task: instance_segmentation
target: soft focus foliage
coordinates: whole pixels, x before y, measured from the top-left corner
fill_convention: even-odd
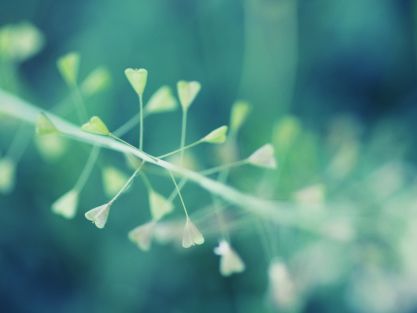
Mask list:
[[[3,0],[0,4],[0,91],[4,90],[40,107],[43,113],[34,127],[2,113],[0,104],[0,312],[228,312],[251,313],[293,312],[406,313],[417,310],[417,224],[416,125],[416,48],[417,6],[415,1],[338,0],[126,1],[97,1]],[[187,144],[210,142],[171,156],[166,160],[199,173],[211,168],[209,177],[263,200],[249,210],[227,202],[176,176],[183,199],[179,199],[171,180],[160,168],[148,168],[145,176],[129,181],[129,176],[144,164],[138,158],[102,149],[95,149],[57,133],[49,111],[83,128],[85,135],[117,136],[137,147],[139,131],[138,96],[143,98],[145,118],[144,151],[156,157],[180,148],[181,114],[187,112]],[[265,210],[271,200],[279,204],[272,210]]]

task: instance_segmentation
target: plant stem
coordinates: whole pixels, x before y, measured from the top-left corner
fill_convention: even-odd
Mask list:
[[[25,125],[21,125],[15,134],[9,147],[6,153],[7,157],[12,159],[17,163],[20,159],[24,153],[30,142],[31,137],[31,133],[27,126]]]
[[[119,137],[123,136],[131,130],[137,125],[138,125],[140,117],[139,118],[139,114],[135,114],[135,115],[130,118],[130,119],[118,128],[113,132],[114,135]],[[143,114],[143,119],[145,119],[149,114],[145,111]]]
[[[224,217],[221,211],[221,204],[219,198],[216,196],[212,195],[213,204],[216,218],[219,225],[220,231],[224,239],[226,239],[229,243],[230,241],[230,236],[226,226],[226,221],[225,223]]]
[[[75,185],[74,189],[78,191],[81,191],[84,187],[93,170],[95,163],[97,160],[99,155],[100,149],[98,146],[93,146],[93,147],[90,151],[87,161]]]
[[[100,152],[100,147],[94,145],[90,152],[88,159],[81,173],[81,174],[76,183],[74,189],[80,192],[83,189],[91,174]],[[75,84],[70,91],[75,105],[78,116],[79,122],[82,123],[88,118],[87,110],[84,101],[83,97],[79,88],[77,84]]]
[[[129,146],[135,149],[137,148],[135,147],[126,141],[116,136],[112,133],[111,132],[108,136],[121,143]]]
[[[168,198],[168,200],[172,202],[175,197],[177,196],[178,192],[177,188],[174,188],[174,189]],[[187,182],[187,179],[186,178],[182,178],[179,184],[178,185],[180,191],[181,191],[183,187],[184,187]]]
[[[17,163],[25,152],[29,145],[30,141],[32,137],[32,131],[28,132],[27,129],[22,129],[26,127],[22,127],[16,132],[9,149],[7,155],[13,159]],[[63,114],[70,112],[73,107],[67,105],[71,100],[74,101],[75,97],[75,92],[73,88],[71,93],[65,98],[59,102],[50,109],[52,111],[59,112]],[[82,103],[84,103],[82,93],[81,98]]]
[[[143,110],[143,99],[142,95],[139,95],[139,116],[140,124],[139,141],[139,150],[143,151],[143,132],[144,124],[143,126],[144,121]]]
[[[87,161],[75,185],[74,190],[81,191],[84,187],[94,167],[96,161],[99,155],[100,149],[98,146],[94,146],[91,150]]]
[[[186,150],[196,146],[202,143],[203,142],[202,140],[198,140],[188,145],[178,149],[162,155],[158,156],[158,158],[162,159],[170,156],[175,154],[179,152],[181,152],[181,153]]]
[[[222,165],[204,170],[200,172],[200,174],[205,175],[210,175],[214,174],[218,172],[223,172],[221,171],[227,170],[233,167],[236,167],[248,164],[248,160],[246,159],[242,160]],[[223,183],[224,183],[224,180],[222,179],[218,179]]]
[[[185,214],[187,218],[189,217],[188,212],[186,208],[185,203],[182,196],[180,189],[171,171],[168,170],[170,176],[174,184],[181,203],[184,210]]]
[[[198,173],[154,157],[136,148],[117,141],[110,137],[95,135],[83,131],[77,126],[70,123],[51,113],[47,113],[49,118],[60,131],[73,139],[93,145],[99,146],[126,154],[131,154],[149,163],[160,167],[170,171],[174,175],[178,175],[186,179],[195,183],[207,191],[217,195],[230,203],[234,204],[258,216],[270,219],[275,219],[282,224],[299,226],[300,222],[293,206],[286,203],[269,201],[245,194],[231,187],[213,180]],[[0,89],[0,111],[11,116],[35,125],[38,115],[45,110],[43,110],[24,101]]]
[[[187,112],[189,111],[183,109],[182,112],[182,119],[181,134],[180,149],[181,153],[180,157],[181,163],[182,164],[183,159],[184,155],[184,151],[183,148],[185,147],[186,137],[187,119]]]
[[[77,85],[75,85],[72,89],[71,94],[73,98],[74,104],[75,104],[78,117],[80,123],[84,123],[87,118],[87,111],[84,102],[83,98],[79,89]]]
[[[207,175],[217,172],[219,173],[217,180],[221,183],[225,184],[229,174],[231,168],[246,164],[248,160],[242,160],[238,161],[223,165],[204,171]],[[221,210],[221,200],[216,195],[212,195],[213,202],[215,214],[217,218],[220,230],[224,238],[230,243],[230,235],[226,225],[225,219],[223,214]],[[229,134],[228,138],[228,142],[225,144],[230,144],[235,142],[236,138],[236,132],[232,129]]]
[[[144,166],[145,162],[139,166],[129,178],[123,186],[118,192],[109,202],[110,205],[112,205],[121,195],[125,190],[129,187],[133,180],[135,178],[142,168]]]
[[[150,192],[153,190],[153,189],[151,184],[146,174],[142,171],[140,174],[140,176],[145,186],[149,193]]]

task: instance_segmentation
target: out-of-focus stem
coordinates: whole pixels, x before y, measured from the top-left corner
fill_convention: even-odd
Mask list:
[[[180,149],[181,153],[180,157],[181,163],[182,164],[184,154],[184,150],[186,139],[187,118],[187,110],[183,110],[182,113],[181,136]]]

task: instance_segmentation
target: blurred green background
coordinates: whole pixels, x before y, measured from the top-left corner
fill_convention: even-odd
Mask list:
[[[408,250],[414,243],[416,186],[414,167],[416,158],[415,139],[416,98],[415,1],[400,0],[204,0],[102,1],[0,0],[0,26],[28,21],[40,30],[45,40],[43,50],[11,71],[0,68],[4,83],[2,87],[48,110],[70,94],[56,69],[56,59],[71,50],[81,54],[80,78],[98,66],[105,65],[111,73],[111,87],[87,100],[88,112],[100,115],[113,130],[137,113],[137,100],[122,71],[127,67],[145,67],[149,72],[146,99],[161,85],[173,86],[181,79],[201,81],[202,90],[189,115],[188,140],[193,141],[217,126],[228,123],[231,106],[236,99],[245,99],[252,104],[251,114],[239,137],[240,155],[244,156],[271,139],[276,146],[279,164],[285,162],[278,172],[266,173],[249,169],[233,172],[230,182],[244,191],[279,200],[290,200],[292,193],[309,185],[325,184],[329,199],[349,206],[351,215],[365,212],[365,218],[355,222],[358,237],[346,246],[275,224],[267,225],[266,250],[250,216],[238,217],[243,223],[232,232],[233,244],[245,261],[247,271],[225,279],[218,272],[218,257],[212,253],[220,235],[209,222],[202,222],[209,234],[205,245],[187,250],[157,244],[147,253],[140,252],[127,238],[127,232],[148,219],[146,191],[139,180],[115,206],[107,227],[99,231],[80,214],[69,222],[50,212],[50,204],[74,184],[88,155],[88,146],[69,141],[67,151],[59,160],[45,161],[32,143],[18,163],[16,186],[12,193],[0,197],[0,312],[277,312],[416,312],[416,285],[411,278],[417,277],[415,255]],[[275,257],[293,266],[294,276],[313,281],[300,295],[296,305],[277,308],[268,295],[270,290],[269,264]],[[152,117],[145,121],[145,145],[148,152],[156,155],[175,149],[180,141],[180,112]],[[357,171],[338,181],[326,171],[341,143],[349,139],[348,153],[359,147]],[[280,150],[277,122],[289,114],[296,117],[303,130],[291,151]],[[106,201],[100,178],[100,169],[96,168],[81,196],[80,213]],[[9,148],[19,124],[3,118],[0,122],[0,146],[2,154]],[[192,185],[183,192],[194,215],[211,199]],[[195,152],[202,167],[217,165],[217,154],[202,146]],[[129,173],[120,154],[106,151],[99,157],[102,165],[115,165]],[[334,275],[313,278],[296,273],[332,272]],[[387,182],[386,193],[372,191],[378,181]],[[165,194],[171,190],[170,183],[157,180]],[[124,138],[136,143],[138,134],[134,130]],[[405,229],[413,233],[401,242]],[[391,212],[409,207],[397,216]],[[387,304],[379,299],[395,299]]]

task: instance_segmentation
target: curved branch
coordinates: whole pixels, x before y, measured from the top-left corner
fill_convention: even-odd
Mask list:
[[[89,144],[99,146],[126,154],[131,154],[148,163],[156,165],[188,180],[193,182],[209,192],[218,196],[230,203],[245,209],[250,212],[256,215],[268,218],[276,218],[278,222],[285,224],[295,222],[293,212],[287,209],[287,204],[274,202],[261,199],[241,192],[231,187],[190,170],[178,166],[163,160],[157,158],[131,146],[124,144],[109,137],[99,136],[84,132],[77,126],[51,113],[47,113],[48,116],[60,132],[76,140]],[[31,124],[35,124],[39,115],[43,110],[7,92],[0,89],[0,113],[4,113],[13,117]]]

